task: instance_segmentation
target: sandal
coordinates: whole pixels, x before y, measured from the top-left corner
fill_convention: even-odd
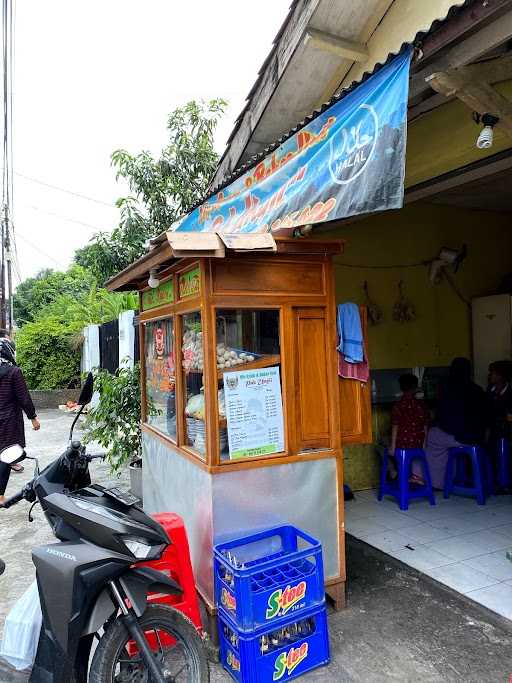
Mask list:
[[[24,467],[20,464],[13,464],[15,465],[11,465],[11,470],[17,473],[21,473],[24,471]]]

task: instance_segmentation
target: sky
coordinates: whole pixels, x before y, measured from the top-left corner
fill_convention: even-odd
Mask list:
[[[231,104],[216,134],[216,149],[221,154],[232,128],[292,0],[260,0],[255,4],[244,0],[189,0],[185,2],[173,0],[15,0],[15,34],[13,139],[14,161],[14,198],[12,216],[15,230],[18,258],[17,283],[45,268],[64,269],[71,263],[75,249],[86,244],[95,232],[112,229],[119,220],[114,200],[128,193],[125,186],[116,182],[109,156],[116,148],[124,148],[134,154],[146,149],[156,155],[166,142],[166,119],[170,111],[192,99],[223,97]]]

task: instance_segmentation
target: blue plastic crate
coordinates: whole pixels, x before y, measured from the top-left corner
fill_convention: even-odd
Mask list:
[[[240,683],[273,683],[277,681],[287,681],[298,677],[310,670],[328,664],[330,660],[326,610],[324,606],[319,610],[310,610],[303,614],[299,620],[289,619],[287,625],[281,625],[278,629],[270,628],[264,632],[248,635],[239,631],[226,619],[219,615],[219,634],[221,663],[234,680]]]
[[[301,612],[325,604],[325,593],[321,544],[317,540],[291,525],[273,528],[238,539],[216,545],[214,553],[215,592],[217,606],[238,629],[247,632],[266,628],[284,621]]]

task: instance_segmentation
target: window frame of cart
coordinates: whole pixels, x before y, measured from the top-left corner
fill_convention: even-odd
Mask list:
[[[276,464],[285,461],[308,460],[334,456],[340,452],[340,435],[338,425],[338,388],[336,384],[336,366],[335,341],[328,334],[334,327],[334,299],[331,256],[335,248],[330,242],[312,253],[294,240],[284,240],[283,254],[271,255],[260,253],[227,256],[223,258],[182,258],[161,273],[158,291],[151,293],[145,282],[140,285],[141,311],[140,315],[143,407],[142,428],[170,445],[211,473]],[[217,363],[218,313],[237,310],[258,313],[274,310],[278,316],[279,353],[269,367],[278,367],[280,376],[274,378],[274,393],[282,411],[282,448],[258,455],[235,458],[221,457],[219,442],[227,423],[219,420],[219,370]],[[175,360],[175,406],[177,421],[175,439],[161,430],[147,418],[145,329],[147,324],[170,317],[173,321]],[[202,336],[204,423],[203,445],[199,450],[187,441],[186,389],[187,373],[182,371],[184,360],[182,341],[190,315],[199,316]],[[239,354],[254,355],[255,350],[238,348]],[[308,340],[314,338],[317,348],[313,353]],[[151,306],[143,306],[148,299]]]
[[[284,456],[287,451],[287,439],[283,400],[283,380],[281,364],[282,308],[278,306],[254,306],[248,308],[235,306],[228,307],[214,306],[215,322],[215,336],[214,343],[218,381],[217,410],[219,429],[218,447],[215,452],[216,464],[224,465],[242,460],[246,462],[263,458]],[[260,424],[262,431],[248,436],[256,447],[235,453],[232,445],[234,432],[244,430],[247,423],[255,432]],[[283,446],[265,446],[270,440],[264,429],[271,419],[273,428],[279,435],[275,441]],[[269,328],[274,327],[275,338],[267,337],[266,344],[260,331],[265,322],[265,314]],[[233,410],[228,409],[237,400],[241,425],[233,424]],[[250,392],[244,391],[247,398],[242,407],[243,394],[241,385],[250,385]],[[255,403],[257,410],[267,412],[258,419],[255,411],[248,412]],[[273,420],[268,411],[269,406],[273,413]],[[261,454],[250,455],[252,450]],[[231,401],[227,401],[230,395],[234,397]],[[263,408],[265,400],[268,404]]]

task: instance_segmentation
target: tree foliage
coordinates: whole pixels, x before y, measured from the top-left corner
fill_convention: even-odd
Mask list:
[[[111,233],[102,232],[95,235],[90,244],[78,251],[75,257],[76,262],[89,269],[101,283],[127,266],[143,254],[146,240],[166,230],[204,196],[218,161],[213,142],[216,126],[227,104],[221,99],[215,99],[208,102],[190,102],[186,105],[173,111],[169,117],[167,125],[169,140],[161,152],[159,158],[155,158],[146,150],[134,156],[125,150],[117,150],[112,155],[112,164],[116,171],[116,177],[127,180],[132,195],[117,202],[121,212],[120,225]]]
[[[65,272],[55,271],[51,269],[42,270],[37,275],[22,282],[17,288],[13,298],[14,317],[17,325],[21,326],[28,322],[35,320],[44,308],[55,301],[59,296],[64,295],[72,297],[77,297],[89,290],[93,284],[94,278],[91,273],[79,265],[75,264]]]
[[[77,350],[73,351],[72,347],[73,331],[64,323],[54,318],[43,318],[36,321],[27,323],[17,332],[16,339],[17,361],[22,369],[29,387],[33,389],[51,389],[72,387],[78,385],[80,372],[80,355]]]
[[[72,387],[79,385],[80,359],[80,349],[82,341],[82,329],[89,324],[100,324],[117,318],[122,311],[136,309],[138,302],[136,293],[112,293],[100,288],[93,282],[89,290],[78,295],[61,294],[52,302],[41,309],[35,316],[35,320],[25,323],[16,333],[17,361],[24,373],[30,389],[52,389]]]

